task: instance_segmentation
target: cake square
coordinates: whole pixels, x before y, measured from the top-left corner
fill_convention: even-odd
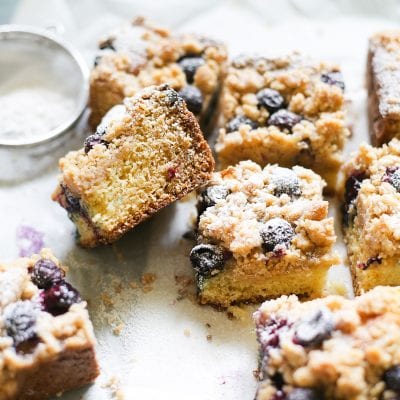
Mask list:
[[[101,119],[112,106],[122,103],[124,97],[131,97],[144,87],[166,83],[179,92],[187,103],[188,107],[198,118],[203,129],[206,130],[213,118],[213,113],[217,103],[222,79],[225,73],[227,53],[224,45],[211,39],[192,34],[175,34],[164,28],[156,26],[140,17],[135,19],[132,23],[114,31],[107,37],[100,41],[98,53],[95,59],[95,64],[90,76],[90,101],[91,115],[90,119],[93,129],[99,124]]]
[[[260,371],[261,379],[255,400],[354,400],[397,399],[400,392],[400,287],[376,287],[371,291],[353,299],[348,299],[338,296],[332,296],[301,303],[296,296],[284,296],[278,299],[265,302],[254,315],[257,335],[260,346]]]
[[[375,148],[363,143],[344,167],[343,198],[343,221],[344,237],[347,247],[354,288],[357,293],[361,293],[379,285],[400,285],[400,169],[400,142],[395,138],[381,148]]]
[[[90,383],[96,378],[99,372],[95,354],[95,340],[92,327],[86,307],[77,290],[65,281],[64,271],[59,262],[48,249],[43,249],[39,255],[20,259],[9,265],[0,264],[0,400],[41,400]]]
[[[87,138],[84,148],[69,153],[59,161],[62,174],[59,185],[53,195],[53,199],[66,209],[70,217],[77,227],[79,243],[83,246],[90,247],[113,242],[130,229],[149,217],[159,210],[204,184],[209,180],[214,167],[214,162],[210,148],[204,139],[195,116],[188,110],[184,101],[176,92],[167,85],[145,88],[132,98],[125,99],[124,104],[116,106],[105,116],[95,133]]]
[[[220,129],[216,149],[222,169],[240,161],[249,159],[263,166],[276,163],[285,167],[300,165],[311,169],[320,175],[327,183],[327,190],[334,192],[337,174],[342,160],[341,152],[349,132],[345,125],[344,98],[344,83],[339,67],[313,61],[297,53],[281,58],[247,57],[243,56],[235,59],[229,64],[221,99],[222,116],[219,121]]]
[[[369,47],[367,63],[368,110],[369,125],[371,141],[375,146],[379,146],[390,141],[393,137],[399,137],[400,133],[400,30],[395,31],[385,31],[374,34],[369,40]]]
[[[339,261],[338,256],[331,251],[336,238],[332,218],[328,218],[328,203],[322,200],[323,180],[311,170],[296,166],[290,169],[268,164],[264,169],[252,161],[243,161],[220,172],[214,173],[210,183],[199,196],[197,232],[197,245],[191,250],[190,257],[196,276],[200,303],[212,305],[223,308],[242,302],[253,302],[293,293],[309,298],[322,296],[327,270]]]

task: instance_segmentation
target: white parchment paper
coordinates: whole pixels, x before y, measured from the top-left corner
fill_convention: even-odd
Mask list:
[[[47,172],[30,181],[0,186],[0,258],[5,261],[15,258],[19,250],[15,232],[22,225],[32,226],[44,234],[43,240],[70,268],[69,277],[87,299],[99,344],[98,351],[102,372],[95,385],[63,395],[64,400],[82,399],[91,400],[121,399],[228,400],[253,399],[256,383],[252,372],[257,366],[257,347],[250,315],[254,307],[247,307],[244,320],[229,320],[226,315],[207,307],[200,307],[188,297],[179,301],[181,284],[176,283],[176,277],[191,277],[191,269],[187,256],[191,245],[181,237],[188,228],[188,220],[194,212],[193,202],[187,201],[172,205],[138,227],[113,246],[92,250],[79,249],[74,242],[74,228],[63,210],[49,199],[56,183],[57,170],[55,165]],[[367,128],[365,115],[366,101],[364,78],[367,38],[374,31],[395,26],[395,21],[399,16],[399,3],[393,0],[383,1],[265,1],[261,0],[235,1],[204,0],[195,2],[180,0],[127,1],[95,0],[68,1],[22,0],[12,22],[55,26],[61,34],[79,47],[91,65],[97,39],[115,25],[139,13],[179,30],[203,33],[225,41],[232,55],[245,52],[273,55],[296,49],[317,58],[340,63],[345,76],[349,106],[349,120],[353,129],[353,136],[346,148],[346,154],[356,147],[360,141],[367,140]],[[347,267],[339,266],[331,272],[331,288],[343,285],[350,287]],[[139,282],[144,273],[155,273],[157,277],[150,292]],[[338,250],[345,255],[337,224]],[[332,201],[331,213],[337,215],[337,205]],[[190,284],[187,291],[194,291]]]

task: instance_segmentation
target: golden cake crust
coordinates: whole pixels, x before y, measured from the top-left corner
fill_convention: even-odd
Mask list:
[[[301,165],[312,169],[323,177],[328,182],[328,190],[333,191],[337,173],[342,159],[341,154],[348,131],[345,125],[344,98],[338,67],[312,61],[295,52],[290,56],[273,59],[263,58],[239,57],[231,62],[228,69],[221,98],[222,117],[220,121],[220,131],[216,149],[222,168],[233,165],[242,160],[250,159],[263,166],[269,163],[278,163],[283,166],[290,167],[296,165]],[[268,123],[268,119],[273,112],[260,105],[257,95],[265,87],[279,92],[284,99],[284,107],[290,111],[302,116],[302,120],[295,124],[291,132]],[[230,121],[239,116],[243,116],[251,120],[256,126],[241,124],[231,132],[227,127]],[[338,81],[334,84],[321,81],[321,75],[333,73]]]
[[[61,268],[59,262],[48,249],[43,249],[40,254],[27,258],[20,259],[10,265],[0,264],[0,400],[41,400],[68,390],[80,387],[91,382],[97,377],[99,370],[95,355],[95,340],[92,326],[90,322],[85,302],[81,301],[71,305],[67,311],[60,315],[54,316],[48,312],[42,311],[38,313],[35,325],[37,341],[30,350],[16,350],[12,337],[8,336],[5,329],[5,320],[8,307],[23,301],[38,302],[43,292],[31,281],[30,270],[38,260],[43,259],[50,260]]]
[[[59,185],[52,197],[69,211],[80,235],[79,242],[84,246],[90,247],[115,241],[124,233],[162,208],[207,182],[214,167],[214,162],[211,151],[201,132],[198,122],[192,113],[188,111],[183,100],[167,85],[145,88],[132,98],[126,99],[123,106],[117,106],[108,113],[99,128],[103,133],[101,137],[105,144],[96,144],[88,152],[84,149],[67,154],[59,163],[62,174]],[[80,209],[71,212],[66,201],[68,194],[79,201]]]
[[[296,296],[284,296],[276,300],[265,302],[255,314],[255,319],[261,354],[261,372],[263,380],[260,384],[255,400],[271,400],[280,392],[286,395],[301,388],[315,391],[313,399],[338,400],[368,400],[393,399],[395,395],[385,382],[384,375],[389,369],[400,365],[400,288],[378,287],[369,292],[352,300],[337,296],[332,296],[307,302],[301,303]],[[307,343],[304,329],[314,319],[314,328],[309,327]],[[321,311],[323,315],[316,324],[314,316],[321,315]]]

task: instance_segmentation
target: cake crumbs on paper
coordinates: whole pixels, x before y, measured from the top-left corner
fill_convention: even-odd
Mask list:
[[[211,342],[213,337],[211,336],[213,335],[210,334],[206,335],[206,338],[208,342]]]
[[[106,307],[112,307],[114,304],[114,302],[111,297],[107,292],[103,292],[101,296],[103,303]]]
[[[248,312],[239,306],[229,306],[227,310],[227,314],[229,319],[234,319],[242,321],[246,319],[247,316],[248,318]]]
[[[209,330],[211,327],[212,327],[210,323],[207,322],[205,325]]]
[[[122,321],[121,323],[114,327],[113,329],[113,333],[118,336],[120,336],[122,332],[125,327],[125,325]]]
[[[138,282],[134,281],[133,281],[129,283],[130,288],[133,289],[138,289],[139,287],[139,286]]]
[[[120,379],[115,376],[110,377],[107,382],[101,385],[102,388],[107,389],[111,392],[112,398],[116,400],[125,400],[125,395],[121,388],[121,386]]]
[[[192,277],[187,275],[175,275],[175,283],[178,287],[178,295],[176,299],[178,301],[180,301],[192,295],[193,294],[189,291],[193,286],[194,281]]]
[[[184,329],[184,334],[186,337],[190,337],[191,333],[189,329]]]
[[[258,369],[255,369],[252,371],[253,375],[256,380],[261,380],[262,376],[261,378],[261,372],[260,368],[256,368]]]
[[[157,275],[154,273],[144,273],[141,278],[142,290],[145,293],[147,293],[153,290],[153,284],[157,278]]]

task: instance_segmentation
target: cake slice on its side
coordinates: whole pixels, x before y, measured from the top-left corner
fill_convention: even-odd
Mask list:
[[[58,261],[49,250],[44,249],[41,253],[30,258],[23,258],[10,265],[0,265],[0,400],[41,400],[90,383],[96,378],[99,372],[94,350],[95,340],[85,303],[77,291],[64,278],[64,272]]]
[[[244,161],[236,165],[214,174],[211,182],[200,195],[198,207],[199,213],[197,232],[197,245],[192,249],[190,257],[196,276],[200,303],[225,307],[242,302],[255,302],[282,295],[295,293],[304,297],[317,297],[323,295],[323,291],[327,270],[339,261],[338,256],[331,251],[336,238],[332,218],[328,218],[328,203],[322,199],[323,180],[310,170],[297,166],[291,169],[269,164],[263,169],[252,161]]]
[[[400,286],[400,140],[393,139],[381,148],[375,148],[366,144],[362,144],[359,149],[344,166],[343,201],[343,220],[344,238],[347,248],[355,292],[359,294],[379,285]]]
[[[68,211],[70,217],[77,227],[80,245],[92,247],[113,242],[130,229],[162,208],[187,194],[208,181],[214,166],[212,154],[203,136],[196,118],[187,108],[185,103],[177,93],[167,85],[156,87],[150,87],[143,90],[133,97],[126,99],[123,105],[116,106],[106,115],[94,134],[87,138],[84,148],[69,153],[59,162],[62,174],[59,184],[52,198]]]
[[[378,287],[352,300],[337,296],[329,296],[325,298],[301,303],[296,296],[284,296],[278,299],[265,302],[254,315],[257,335],[260,346],[260,371],[261,379],[255,400],[357,400],[398,399],[400,392],[400,288]]]

